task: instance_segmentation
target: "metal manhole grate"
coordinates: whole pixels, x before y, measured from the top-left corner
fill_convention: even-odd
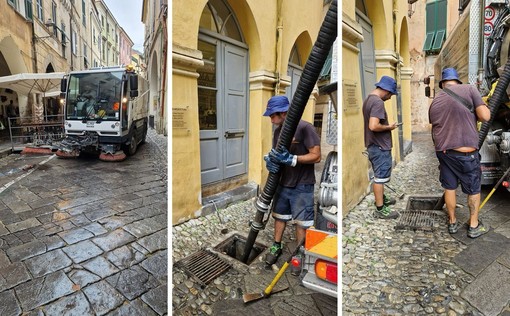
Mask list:
[[[435,211],[413,210],[408,210],[401,212],[401,215],[395,227],[395,230],[417,230],[432,231],[435,227],[435,223],[440,217]]]
[[[174,266],[181,268],[191,277],[196,281],[199,282],[202,287],[204,287],[220,275],[229,269],[232,265],[222,260],[218,255],[206,250],[200,250],[177,262],[175,262]]]

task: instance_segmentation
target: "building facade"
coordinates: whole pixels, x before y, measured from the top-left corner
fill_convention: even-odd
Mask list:
[[[202,211],[205,197],[248,184],[263,185],[267,175],[263,157],[271,148],[273,128],[269,119],[262,116],[270,96],[286,94],[291,97],[294,91],[328,8],[330,1],[216,0],[191,2],[182,0],[172,2],[172,143],[172,222],[176,224],[200,215]],[[313,123],[318,89],[311,94],[302,119]]]
[[[403,125],[392,132],[393,147],[392,154],[396,164],[404,158],[405,154],[411,150],[412,146],[411,132],[411,94],[410,87],[413,70],[410,62],[409,41],[410,35],[407,1],[379,0],[342,1],[342,96],[340,112],[342,116],[342,210],[344,215],[361,200],[364,196],[370,192],[370,182],[372,174],[368,160],[363,154],[365,150],[362,105],[367,95],[375,88],[374,84],[385,74],[396,79],[398,87],[398,95],[385,102],[389,122],[402,121]]]
[[[147,77],[150,86],[149,125],[157,131],[157,133],[167,135],[168,114],[167,107],[167,102],[168,98],[167,94],[168,52],[168,35],[169,29],[167,25],[168,5],[167,0],[144,0],[142,10],[142,21],[145,25],[144,60]]]

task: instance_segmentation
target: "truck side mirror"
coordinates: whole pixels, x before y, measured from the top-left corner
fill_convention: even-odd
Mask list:
[[[65,78],[61,79],[61,86],[60,88],[62,93],[65,93],[66,92],[67,84],[67,80],[68,79]]]
[[[138,96],[138,90],[131,90],[130,93],[130,97],[133,98]]]
[[[431,93],[431,91],[430,86],[426,86],[425,89],[425,95],[426,97],[430,97]]]
[[[129,77],[130,85],[130,89],[131,91],[136,90],[138,90],[138,76],[136,75],[130,75]]]

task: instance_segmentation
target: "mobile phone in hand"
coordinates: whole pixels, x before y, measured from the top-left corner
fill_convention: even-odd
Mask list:
[[[396,126],[400,126],[404,123],[401,122],[400,123],[396,123]]]

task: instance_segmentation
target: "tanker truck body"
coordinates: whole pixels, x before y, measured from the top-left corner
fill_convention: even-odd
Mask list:
[[[58,156],[64,158],[79,156],[81,152],[99,153],[99,159],[106,161],[117,161],[124,160],[126,155],[133,155],[136,151],[139,144],[145,142],[148,126],[148,82],[129,67],[111,67],[93,68],[89,70],[70,72],[62,81],[61,90],[64,97],[64,125],[66,137],[62,142],[57,152]]]
[[[510,50],[510,35],[508,31],[510,24],[510,6],[503,1],[485,1],[475,0],[470,3],[449,35],[440,52],[434,66],[434,76],[436,84],[435,91],[438,91],[437,83],[440,81],[442,68],[453,67],[458,71],[461,82],[471,84],[476,86],[484,99],[491,109],[491,121],[479,125],[479,139],[482,173],[482,185],[492,185],[498,182],[504,173],[510,166],[510,105],[508,97],[510,90],[505,86],[506,92],[496,98],[495,88],[502,75]],[[502,183],[509,190],[510,177],[506,176]],[[510,73],[505,75],[510,79]]]

